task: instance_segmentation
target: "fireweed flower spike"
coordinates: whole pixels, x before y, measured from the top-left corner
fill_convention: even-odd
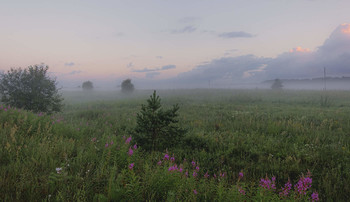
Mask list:
[[[311,196],[312,197],[312,201],[319,201],[318,193],[317,192],[313,192]]]
[[[279,193],[280,197],[286,197],[288,196],[290,191],[292,187],[292,183],[291,185],[290,180],[288,180],[288,181],[282,189],[283,190]]]
[[[243,178],[244,175],[243,172],[240,172],[239,175],[239,179]]]
[[[131,142],[132,138],[130,135],[126,140],[125,143],[128,144]]]
[[[194,168],[196,164],[193,160],[191,163]]]
[[[131,156],[133,155],[133,149],[132,151],[131,147],[129,147],[128,155]]]
[[[128,166],[130,170],[133,170],[134,164],[135,163],[132,163]]]
[[[164,156],[163,160],[169,160],[169,155],[166,153]]]

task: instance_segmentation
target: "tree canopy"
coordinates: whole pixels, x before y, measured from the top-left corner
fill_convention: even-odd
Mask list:
[[[121,89],[123,93],[130,93],[134,91],[134,86],[131,82],[131,79],[127,79],[123,81],[121,85]]]
[[[275,79],[274,83],[272,84],[271,89],[278,90],[278,89],[282,89],[283,87],[282,81],[279,79]]]
[[[0,88],[1,102],[14,107],[21,108],[26,110],[30,110],[34,112],[45,112],[49,113],[62,111],[61,110],[63,106],[62,103],[63,99],[58,92],[56,80],[48,77],[47,73],[49,67],[46,65],[36,65],[27,67],[26,69],[18,68],[12,68],[6,73],[0,73]]]
[[[90,81],[85,81],[84,83],[83,81],[82,88],[84,90],[89,91],[93,90],[94,86],[93,88],[93,83]]]

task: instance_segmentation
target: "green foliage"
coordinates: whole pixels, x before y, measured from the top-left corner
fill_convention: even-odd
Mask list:
[[[137,114],[137,125],[135,129],[135,141],[145,149],[151,151],[156,150],[161,151],[167,148],[173,147],[177,145],[181,142],[185,132],[186,131],[178,126],[178,119],[177,121],[179,107],[177,104],[173,105],[172,109],[166,110],[161,109],[161,99],[156,94],[155,90],[147,101],[147,105],[142,105],[140,113]]]
[[[290,196],[283,198],[283,201],[310,201],[312,192],[317,191],[321,200],[347,201],[350,191],[350,118],[350,91],[329,91],[327,95],[332,98],[332,105],[326,108],[320,106],[319,99],[323,92],[317,91],[286,91],[277,92],[269,90],[216,90],[175,90],[162,92],[162,107],[170,107],[175,103],[180,103],[181,109],[179,124],[189,128],[181,144],[170,148],[167,154],[175,160],[166,160],[162,152],[144,152],[141,146],[135,149],[133,144],[127,143],[131,133],[136,126],[139,107],[152,91],[144,91],[140,98],[121,97],[117,101],[80,103],[81,97],[77,97],[75,104],[66,105],[64,113],[53,115],[39,114],[0,105],[0,192],[0,198],[4,201],[275,201],[282,200],[279,193],[289,178],[292,185]],[[312,188],[302,197],[295,192],[294,186],[308,169],[312,172]],[[276,176],[276,190],[268,191],[259,186],[260,178]],[[175,165],[184,170],[168,170]],[[241,180],[237,174],[244,171],[244,176]],[[133,170],[127,167],[134,162]],[[191,165],[192,160],[200,170]],[[199,176],[193,177],[193,171],[197,172]],[[112,92],[104,92],[107,98]],[[246,195],[240,194],[239,190],[244,190]],[[129,154],[129,149],[133,149],[133,155]],[[220,173],[225,173],[225,177],[220,177]],[[210,177],[204,178],[207,171]]]
[[[85,81],[84,83],[83,81],[82,88],[82,89],[86,91],[90,91],[93,90],[93,83],[90,81]]]
[[[48,66],[40,65],[36,65],[34,66],[30,66],[26,69],[16,68],[18,69],[13,69],[13,68],[6,73],[2,73],[0,76],[0,87],[1,101],[6,104],[15,107],[36,112],[49,112],[47,113],[57,112],[61,111],[63,98],[58,94],[58,90],[56,87],[56,81],[52,79],[47,76]]]
[[[272,84],[271,89],[276,90],[282,89],[283,87],[282,81],[278,79],[275,79],[274,83]]]
[[[134,90],[134,86],[131,82],[131,79],[128,79],[124,80],[121,84],[121,91],[124,93],[132,93]]]

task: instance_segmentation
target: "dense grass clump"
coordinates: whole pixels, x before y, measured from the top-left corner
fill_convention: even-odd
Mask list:
[[[66,108],[63,113],[54,115],[37,114],[1,105],[0,110],[0,142],[2,146],[0,150],[0,197],[6,201],[38,201],[42,200],[59,201],[156,201],[220,201],[245,200],[249,201],[264,200],[314,200],[318,198],[326,200],[346,201],[350,194],[350,116],[350,92],[327,92],[327,106],[319,99],[325,95],[321,92],[313,91],[214,90],[195,90],[175,91],[159,91],[165,108],[170,108],[173,104],[179,103],[179,125],[188,131],[178,145],[170,145],[162,151],[145,151],[131,135],[136,127],[137,114],[151,91],[147,91],[128,97],[109,97],[107,102],[88,97],[92,101],[84,103],[77,102],[86,96],[93,96],[95,93],[66,96]],[[103,100],[103,92],[97,92],[100,100]]]

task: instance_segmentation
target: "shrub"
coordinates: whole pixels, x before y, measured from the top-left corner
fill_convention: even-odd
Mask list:
[[[132,93],[134,90],[134,86],[131,82],[131,79],[127,79],[123,81],[121,85],[121,89],[123,93]]]
[[[177,125],[178,121],[177,119],[178,115],[177,113],[179,109],[179,105],[173,105],[172,109],[166,110],[161,109],[161,99],[156,94],[156,90],[147,101],[147,105],[142,105],[141,112],[137,114],[137,123],[136,130],[135,139],[139,145],[143,148],[147,150],[163,150],[170,147],[175,146],[181,141],[186,131]]]
[[[272,84],[271,89],[278,90],[283,88],[283,85],[281,80],[279,79],[275,79],[274,83]]]
[[[82,89],[88,91],[94,90],[93,89],[93,83],[90,81],[85,81],[82,85]]]
[[[8,105],[19,108],[22,108],[26,110],[30,110],[34,112],[49,112],[47,113],[57,112],[61,111],[63,98],[58,94],[58,90],[56,87],[56,80],[52,79],[47,76],[48,66],[44,65],[33,65],[35,66],[30,66],[26,69],[19,68],[15,69],[11,68],[7,73],[0,74],[0,87],[1,101]]]

